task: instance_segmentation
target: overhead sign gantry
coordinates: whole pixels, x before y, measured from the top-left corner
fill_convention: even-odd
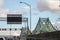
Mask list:
[[[7,24],[22,24],[22,14],[8,14],[7,17]]]

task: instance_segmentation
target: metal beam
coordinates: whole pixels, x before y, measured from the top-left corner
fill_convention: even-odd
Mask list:
[[[7,21],[7,17],[0,17],[0,21]],[[27,19],[29,18],[23,17],[22,22],[27,22],[28,20]]]

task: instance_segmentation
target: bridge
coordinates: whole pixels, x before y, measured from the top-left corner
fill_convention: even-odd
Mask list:
[[[41,33],[50,32],[56,31],[56,30],[51,23],[49,19],[50,18],[39,18],[38,22],[35,29],[34,30],[32,34],[37,34]]]

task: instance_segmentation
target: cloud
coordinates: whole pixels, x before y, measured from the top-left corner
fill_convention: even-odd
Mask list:
[[[7,8],[0,8],[0,17],[6,17],[7,13],[9,13],[9,9]]]
[[[27,9],[29,11],[30,10],[29,6],[25,6],[21,8],[17,8],[13,10],[11,10],[8,8],[0,8],[0,17],[7,17],[7,14],[23,14],[23,15],[27,14]]]
[[[60,1],[58,0],[38,0],[37,5],[37,9],[38,7],[39,11],[43,12],[44,11],[48,11],[55,12],[58,13],[56,12],[60,13],[60,9],[59,4],[60,6]]]
[[[23,6],[25,7],[21,7],[20,9],[21,13],[23,10],[23,13],[28,13],[26,12],[30,11],[30,7],[28,6]],[[31,11],[35,11],[33,12],[38,11],[38,9],[31,6]],[[21,12],[21,10],[22,10],[22,11]]]
[[[7,15],[5,14],[0,14],[0,17],[7,17]]]
[[[22,9],[29,10],[30,10],[30,7],[29,6],[25,6],[23,7],[22,8]],[[38,9],[34,8],[31,6],[32,11],[33,10],[37,10]]]
[[[7,8],[0,8],[0,17],[7,17],[7,14],[23,14],[23,11],[22,13],[20,9],[12,10],[11,10]]]
[[[22,8],[28,10],[30,9],[29,6],[25,6],[25,7]]]
[[[4,13],[8,13],[9,11],[9,9],[7,8],[0,8],[0,14]]]
[[[3,0],[0,0],[0,6],[3,5]]]

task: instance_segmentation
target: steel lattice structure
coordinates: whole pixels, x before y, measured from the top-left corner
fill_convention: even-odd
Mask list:
[[[38,22],[34,31],[33,30],[33,34],[37,34],[47,32],[57,31],[56,30],[51,23],[49,19],[50,18],[39,18]]]

